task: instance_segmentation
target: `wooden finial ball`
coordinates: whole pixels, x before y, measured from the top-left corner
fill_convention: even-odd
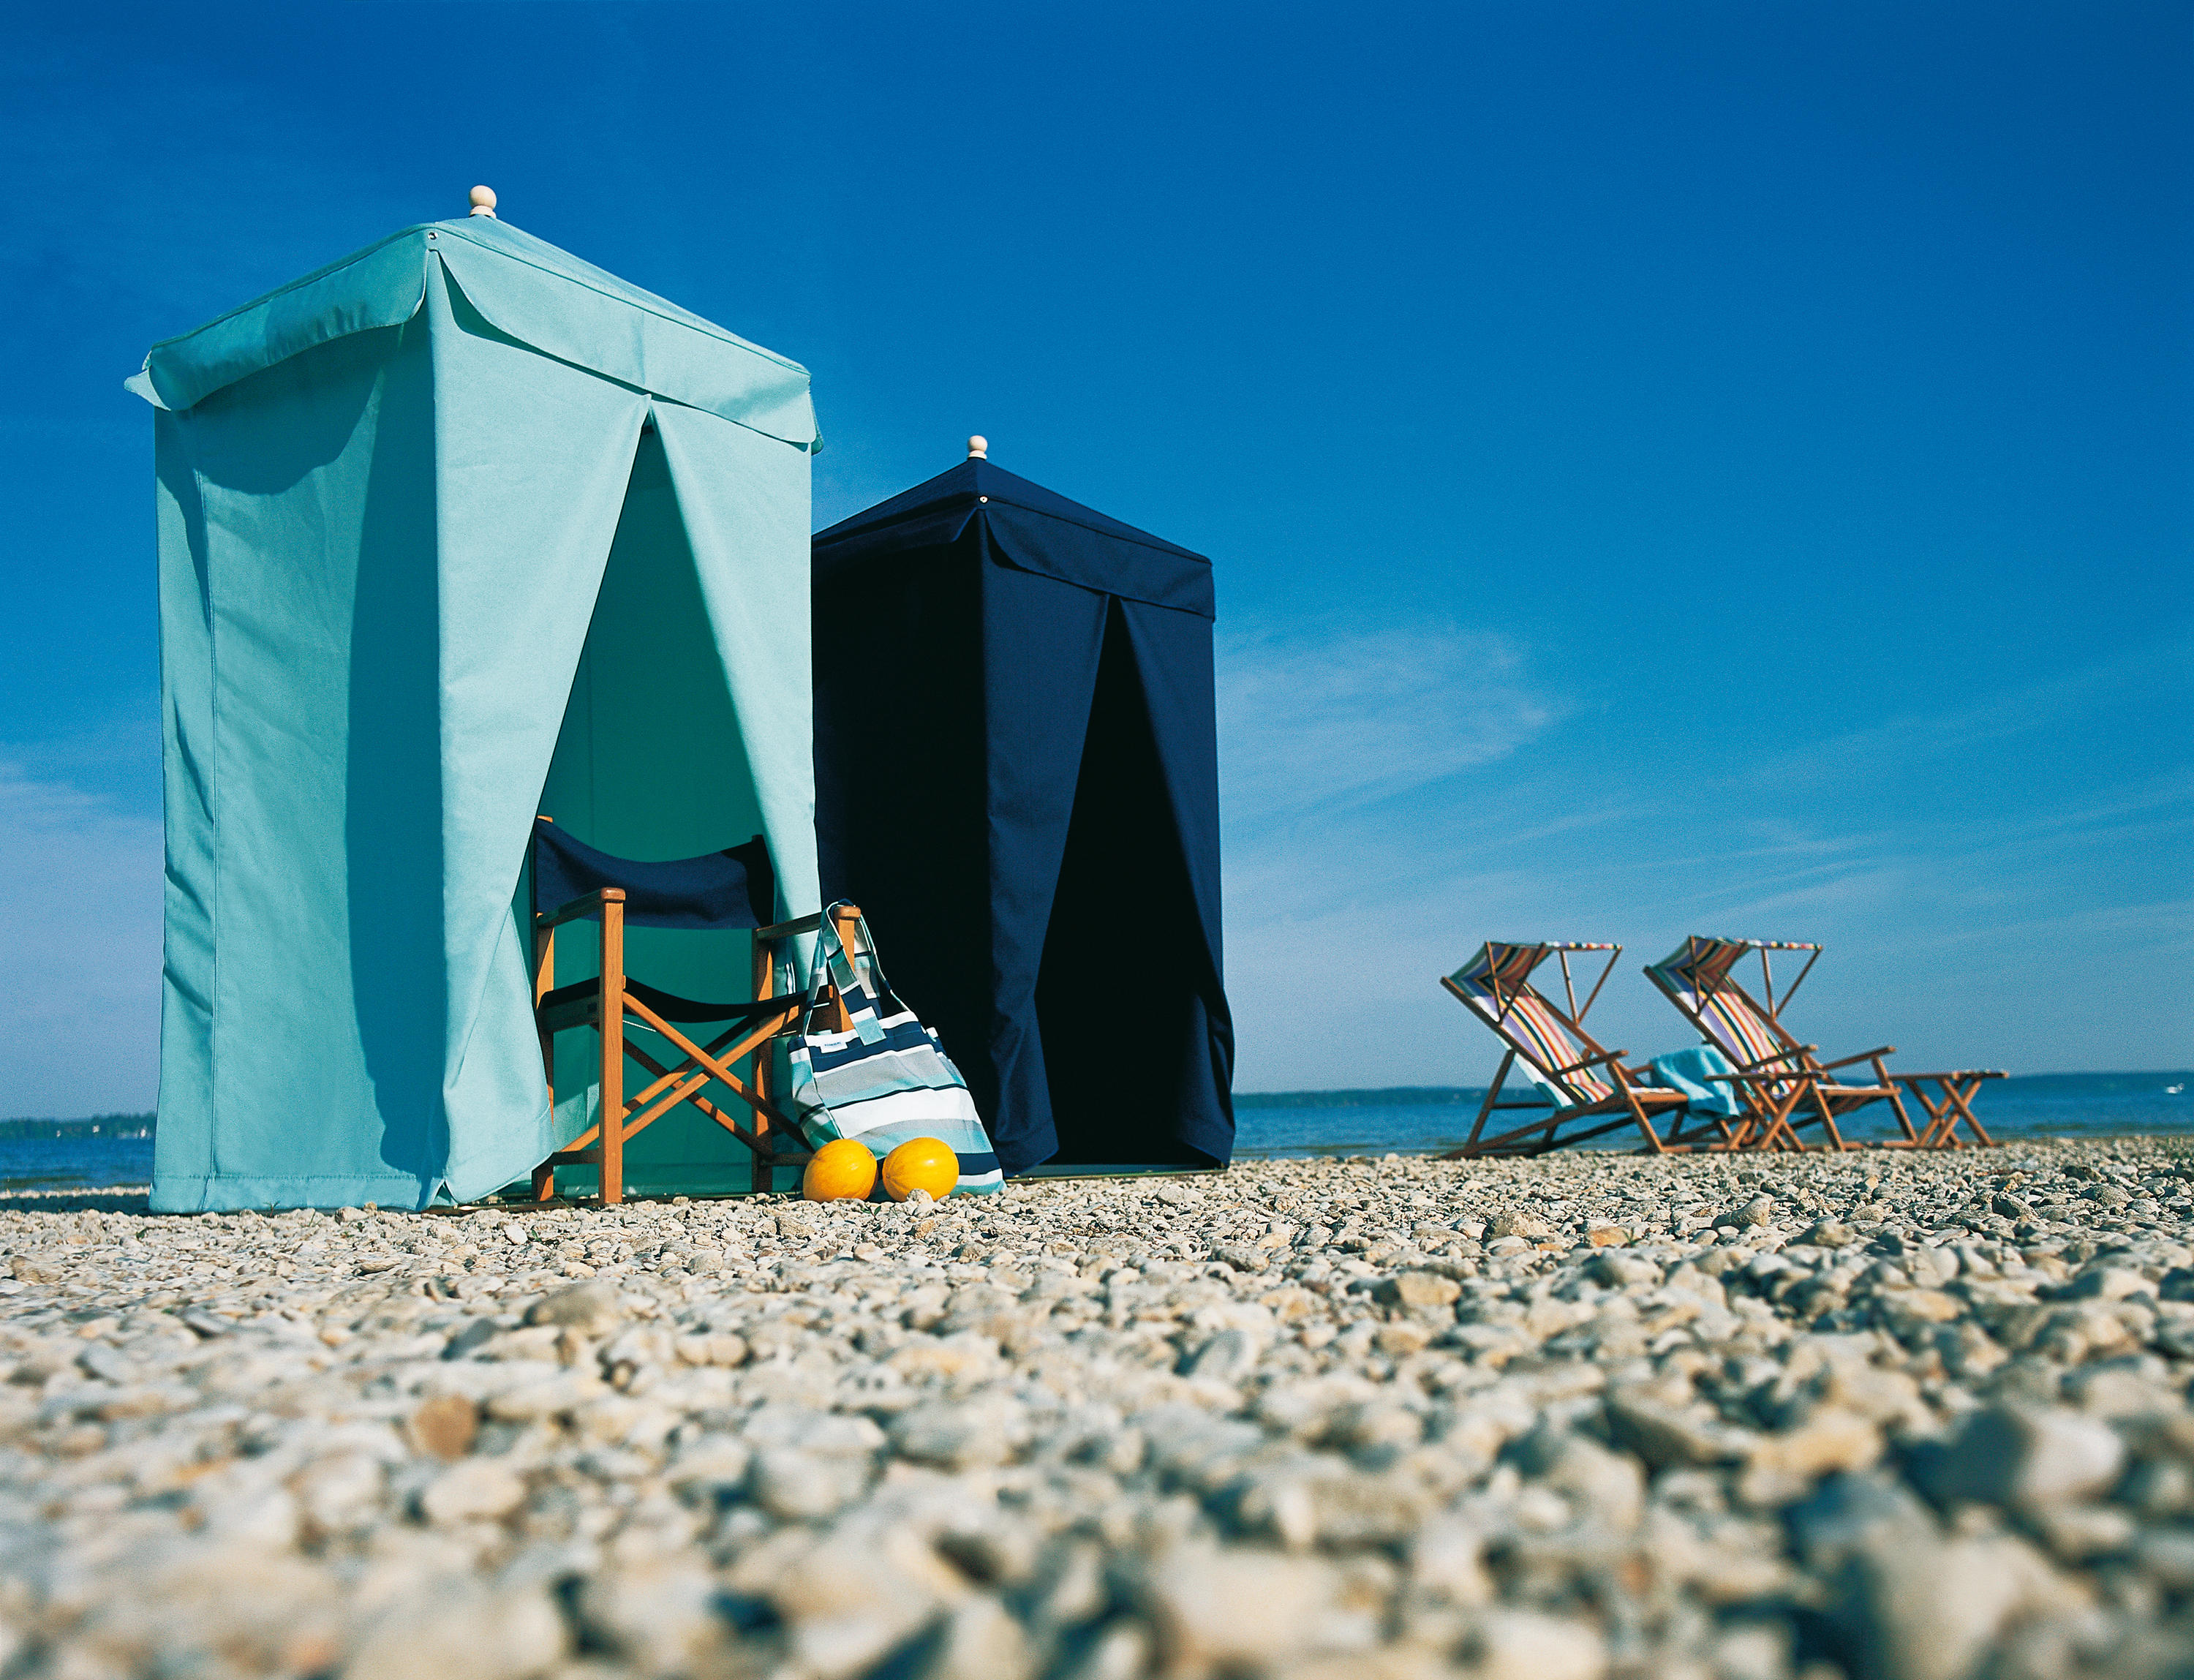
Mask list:
[[[497,200],[494,190],[484,185],[473,187],[469,193],[470,216],[495,217]]]
[[[987,440],[980,435],[971,435],[968,440],[968,457],[987,459]]]

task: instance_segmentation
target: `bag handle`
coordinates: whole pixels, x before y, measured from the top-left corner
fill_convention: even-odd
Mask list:
[[[853,953],[846,951],[836,912],[848,906],[841,899],[824,910],[818,930],[818,952],[801,1027],[803,1036],[811,1030],[813,1013],[821,1007],[825,979],[836,985],[853,1030],[863,1044],[880,1044],[886,1036],[878,1018],[876,998],[859,975]],[[887,991],[876,962],[874,943],[863,917],[855,916],[857,943],[866,946],[877,993]]]

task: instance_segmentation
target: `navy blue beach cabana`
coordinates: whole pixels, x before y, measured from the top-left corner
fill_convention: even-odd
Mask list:
[[[862,903],[899,994],[933,1027],[967,1079],[1008,1173],[1042,1164],[1225,1165],[1232,1153],[1232,1027],[1222,982],[1211,567],[1207,559],[1097,513],[995,466],[979,452],[941,475],[818,534],[813,545],[817,827],[823,893]]]

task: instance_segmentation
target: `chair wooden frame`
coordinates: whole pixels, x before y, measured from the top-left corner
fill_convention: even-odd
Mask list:
[[[1888,1044],[1824,1062],[1818,1057],[1818,1045],[1800,1042],[1779,1019],[1823,952],[1817,943],[1712,940],[1688,935],[1681,958],[1697,990],[1689,994],[1664,971],[1677,958],[1646,967],[1646,975],[1698,1033],[1703,1042],[1732,1058],[1735,1072],[1708,1077],[1731,1084],[1744,1111],[1737,1128],[1739,1148],[1804,1152],[1809,1145],[1798,1136],[1801,1128],[1819,1126],[1828,1149],[1841,1151],[1865,1147],[1842,1136],[1838,1119],[1877,1102],[1887,1102],[1904,1135],[1887,1142],[1889,1147],[1927,1147],[1912,1125],[1899,1095],[1898,1080],[1885,1066],[1896,1047]],[[1709,1018],[1700,998],[1723,994],[1750,1015],[1781,1048],[1766,1055],[1749,1056]],[[1777,1002],[1770,955],[1774,951],[1808,952],[1803,967]],[[1758,954],[1764,1004],[1737,981],[1733,969],[1747,951]],[[1869,1064],[1876,1079],[1873,1085],[1848,1085],[1833,1077],[1838,1070],[1862,1063]],[[1701,958],[1718,956],[1717,947],[1736,947],[1726,963],[1708,973],[1700,968]]]
[[[736,1023],[705,1044],[697,1043],[635,992],[624,964],[624,889],[608,887],[534,918],[534,976],[536,1023],[553,1104],[556,1033],[591,1026],[599,1038],[599,1119],[533,1170],[531,1184],[537,1200],[552,1197],[556,1167],[589,1165],[598,1167],[601,1203],[614,1205],[623,1200],[625,1143],[681,1102],[690,1104],[737,1139],[751,1154],[753,1190],[774,1188],[774,1168],[803,1165],[809,1156],[797,1128],[775,1102],[772,1039],[797,1028],[808,999],[795,985],[787,946],[792,939],[819,929],[823,918],[813,914],[753,930],[751,979],[755,1006],[778,1003],[778,1009],[741,1005]],[[599,984],[556,992],[554,930],[565,923],[594,917],[601,922]],[[685,1057],[669,1067],[627,1036],[635,1026],[659,1035]],[[753,1112],[745,1124],[704,1094],[711,1084],[720,1084]],[[629,1096],[625,1091],[627,1061],[636,1063],[650,1080]],[[824,998],[840,1031],[847,1027],[844,1007],[826,980]],[[834,918],[847,937],[860,912],[848,905]],[[735,1066],[750,1059],[749,1075],[743,1080]]]
[[[1971,1109],[1972,1100],[1985,1080],[2008,1077],[2006,1070],[1964,1069],[1921,1073],[1899,1073],[1891,1077],[1905,1087],[1929,1118],[1916,1140],[1908,1144],[1899,1141],[1895,1147],[1939,1149],[1976,1147],[1993,1148],[1997,1146]],[[1957,1136],[1961,1124],[1972,1131],[1971,1142]],[[1930,1083],[1937,1086],[1937,1094],[1932,1097],[1926,1088]]]
[[[1440,976],[1441,986],[1501,1038],[1506,1050],[1466,1142],[1442,1159],[1538,1154],[1634,1125],[1643,1140],[1640,1153],[1663,1154],[1732,1147],[1726,1122],[1706,1116],[1699,1131],[1686,1135],[1684,1094],[1640,1084],[1646,1070],[1623,1065],[1627,1051],[1603,1048],[1581,1024],[1623,952],[1620,945],[1560,942],[1525,945],[1489,942],[1483,953],[1506,952],[1489,964],[1485,987],[1496,1007],[1490,1018],[1478,998],[1451,975]],[[1547,1067],[1515,1013],[1520,1005],[1541,1010],[1587,1054],[1562,1066]],[[1500,1096],[1519,1059],[1576,1101],[1561,1107],[1546,1095],[1503,1101]],[[1531,986],[1530,974],[1551,954],[1559,958],[1569,1009],[1565,1012]],[[1606,963],[1581,1006],[1577,1002],[1570,958],[1572,953],[1608,952]],[[1485,1137],[1486,1122],[1496,1111],[1548,1108],[1549,1115]],[[1613,1088],[1602,1095],[1577,1083],[1600,1068]],[[1664,1113],[1674,1122],[1665,1135],[1656,1128],[1653,1118]],[[1564,1125],[1588,1119],[1600,1123],[1563,1135]],[[1504,983],[1503,969],[1520,962]]]

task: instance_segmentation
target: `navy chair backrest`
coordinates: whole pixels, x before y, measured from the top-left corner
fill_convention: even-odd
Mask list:
[[[764,837],[757,835],[744,844],[693,858],[652,863],[620,859],[586,845],[545,818],[536,818],[532,843],[532,902],[537,915],[605,888],[621,888],[626,894],[624,919],[627,925],[691,929],[738,929],[768,925],[776,921],[774,876]]]

